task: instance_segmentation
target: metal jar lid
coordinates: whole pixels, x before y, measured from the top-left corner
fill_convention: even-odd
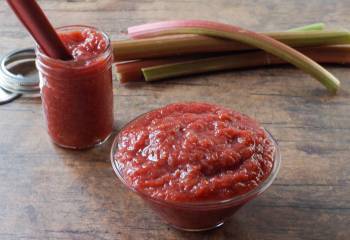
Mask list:
[[[20,94],[12,93],[5,90],[1,88],[0,89],[0,106],[1,104],[5,104],[9,102],[10,102],[20,96]]]
[[[16,95],[20,95],[30,97],[39,97],[40,95],[39,79],[38,72],[35,65],[35,50],[32,48],[27,48],[13,51],[1,58],[0,65],[0,87],[8,92]]]

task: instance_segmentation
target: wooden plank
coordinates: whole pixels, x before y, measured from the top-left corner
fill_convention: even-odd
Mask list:
[[[0,108],[0,239],[211,239],[348,239],[350,235],[350,166],[348,162],[350,153],[350,88],[349,69],[345,67],[328,67],[342,82],[342,90],[335,96],[329,95],[318,82],[292,67],[276,68],[229,72],[191,77],[149,84],[141,83],[125,86],[115,82],[115,121],[116,131],[139,114],[168,103],[180,101],[201,101],[212,102],[236,109],[258,119],[279,141],[283,159],[281,171],[273,186],[263,195],[243,208],[221,228],[207,233],[186,233],[175,230],[166,225],[136,196],[128,191],[115,177],[109,162],[110,141],[103,146],[87,151],[68,151],[54,146],[46,135],[40,100],[21,98]],[[292,1],[217,0],[213,1],[187,0],[77,0],[71,1],[54,0],[40,2],[56,26],[81,23],[100,27],[111,34],[113,39],[126,37],[119,33],[127,27],[135,24],[166,19],[193,18],[207,19],[230,23],[260,31],[281,30],[310,23],[322,21],[329,25],[347,27],[349,23],[350,2],[346,0],[326,0]],[[7,7],[5,1],[0,1],[0,54],[19,47],[33,46],[30,38]]]

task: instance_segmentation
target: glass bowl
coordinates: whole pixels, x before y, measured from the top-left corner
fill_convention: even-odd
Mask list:
[[[118,147],[119,134],[116,136],[112,145],[111,154],[111,160],[112,166],[116,175],[119,179],[127,188],[135,193],[139,196],[163,219],[172,226],[178,229],[186,231],[203,231],[213,229],[223,225],[225,220],[230,217],[239,209],[244,205],[264,192],[273,182],[279,171],[281,163],[281,157],[278,144],[271,134],[265,129],[264,129],[275,147],[274,158],[274,164],[270,174],[267,178],[256,187],[245,193],[226,200],[199,202],[173,202],[154,198],[134,188],[127,183],[123,177],[118,165],[118,161],[114,157]],[[144,114],[141,115],[124,126],[119,133],[130,124]]]

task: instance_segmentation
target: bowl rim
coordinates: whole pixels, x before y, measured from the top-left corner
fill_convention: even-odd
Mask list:
[[[129,185],[123,177],[118,167],[117,161],[114,157],[116,152],[119,138],[119,134],[127,127],[138,119],[151,112],[158,110],[159,109],[155,109],[139,115],[123,126],[117,134],[114,139],[111,147],[110,156],[111,163],[115,174],[118,178],[128,189],[137,194],[143,198],[158,204],[164,205],[168,205],[174,207],[187,208],[196,209],[223,206],[238,205],[243,203],[259,195],[269,188],[277,176],[279,172],[281,165],[281,155],[279,145],[276,139],[272,135],[265,127],[260,127],[265,131],[275,147],[274,156],[273,166],[269,176],[256,187],[247,192],[243,194],[238,195],[228,199],[220,200],[214,200],[199,202],[194,201],[190,202],[183,202],[159,199],[151,196]]]

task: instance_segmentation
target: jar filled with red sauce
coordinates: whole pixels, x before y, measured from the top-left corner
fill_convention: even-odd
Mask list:
[[[277,143],[267,131],[255,120],[245,115],[230,109],[213,104],[191,102],[171,104],[144,114],[131,121],[118,133],[112,147],[111,156],[112,165],[117,176],[128,188],[140,196],[167,222],[178,229],[190,231],[201,231],[211,229],[222,225],[224,221],[245,204],[265,191],[272,183],[278,172],[280,164],[280,157]]]
[[[109,37],[104,33],[93,27],[85,26],[67,26],[56,29],[60,38],[75,59],[66,61],[51,58],[47,56],[38,47],[36,52],[37,56],[36,64],[39,72],[42,103],[48,133],[54,143],[62,147],[74,149],[82,149],[89,148],[102,143],[111,135],[113,128],[113,98],[112,75],[112,62],[113,60],[112,49]]]

